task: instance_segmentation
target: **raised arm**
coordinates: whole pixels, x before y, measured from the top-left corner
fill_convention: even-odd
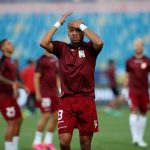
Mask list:
[[[69,23],[68,26],[69,27],[71,27],[78,28],[84,32],[84,33],[90,40],[92,42],[95,49],[96,50],[101,50],[103,46],[103,42],[100,37],[86,26],[83,24],[81,19],[77,19],[79,20],[75,20]]]
[[[64,23],[66,18],[71,15],[70,11],[69,13],[67,13],[61,16],[62,17],[58,20],[60,21],[57,21],[51,29],[45,34],[40,43],[40,46],[47,50],[48,52],[52,53],[53,51],[53,45],[51,41],[53,36],[59,27]]]

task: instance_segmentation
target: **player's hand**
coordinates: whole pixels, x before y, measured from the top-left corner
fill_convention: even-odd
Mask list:
[[[76,20],[72,21],[68,24],[68,28],[80,28],[80,25],[83,23],[81,19]]]
[[[42,101],[42,97],[41,94],[37,93],[39,94],[36,94],[36,100],[38,101]]]
[[[59,21],[61,25],[62,24],[65,22],[66,18],[72,14],[72,12],[69,12],[64,14],[60,17]]]

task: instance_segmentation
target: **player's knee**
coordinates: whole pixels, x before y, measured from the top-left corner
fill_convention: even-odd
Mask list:
[[[22,124],[23,120],[23,118],[21,117],[19,118],[18,119],[18,123],[21,124]]]
[[[135,109],[131,109],[131,113],[134,114],[138,114],[139,113],[139,109],[137,108],[133,108]]]
[[[144,111],[140,111],[140,115],[145,116],[146,116],[147,112],[145,109]]]
[[[91,143],[93,134],[92,134],[88,136],[80,136],[80,140],[81,150],[90,150],[91,148]]]
[[[82,142],[80,142],[81,146],[81,150],[90,150],[91,148],[91,142],[80,141]]]
[[[13,135],[14,131],[15,124],[15,120],[11,120],[13,121],[8,121],[7,124],[6,130],[4,138],[6,139],[4,140],[12,140]]]
[[[70,140],[64,139],[60,139],[60,145],[63,146],[69,146],[70,144]]]
[[[60,144],[61,150],[69,150],[70,148],[70,142],[65,140],[60,140]]]
[[[70,145],[71,140],[69,136],[69,138],[61,136],[59,136],[60,146],[63,147],[69,147]]]
[[[56,116],[55,119],[53,116],[52,123],[56,125],[58,120]]]
[[[45,122],[46,121],[49,119],[50,115],[50,113],[43,113],[42,118]]]

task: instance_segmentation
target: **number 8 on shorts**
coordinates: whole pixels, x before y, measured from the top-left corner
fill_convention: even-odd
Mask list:
[[[63,110],[59,110],[58,113],[58,121],[62,120],[63,116]]]

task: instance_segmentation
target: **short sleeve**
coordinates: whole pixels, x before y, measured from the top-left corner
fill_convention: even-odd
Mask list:
[[[42,72],[42,63],[40,58],[38,61],[37,59],[35,70],[35,72],[39,72],[38,73]]]
[[[5,57],[1,57],[3,58],[0,58],[0,75],[2,73],[5,67]]]
[[[149,59],[149,69],[148,67],[150,73],[150,57]]]
[[[89,47],[90,52],[96,57],[97,57],[101,50],[102,49],[96,50],[95,49],[92,42],[91,41],[87,43]]]
[[[126,61],[126,67],[125,68],[127,73],[129,73],[131,69],[130,70],[129,61]]]
[[[58,41],[52,41],[53,47],[53,54],[57,56],[59,58],[61,55],[63,47],[65,44],[64,42]]]

